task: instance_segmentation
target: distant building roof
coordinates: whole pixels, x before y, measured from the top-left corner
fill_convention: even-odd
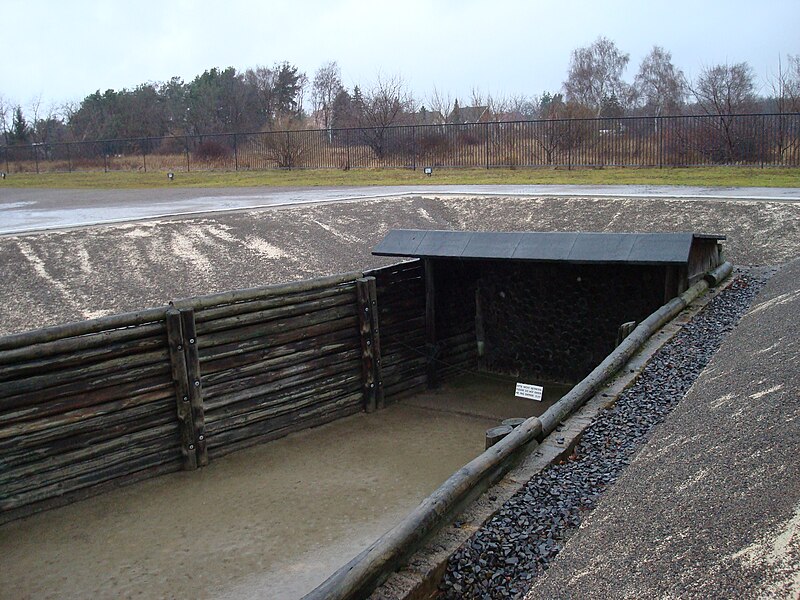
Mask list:
[[[477,123],[488,113],[488,106],[467,106],[455,108],[448,116],[448,123],[460,124]]]
[[[402,230],[390,230],[373,251],[373,255],[429,258],[502,259],[548,262],[641,264],[660,265],[687,264],[693,243],[697,240],[723,240],[726,236],[691,233],[616,233],[552,232],[478,232],[456,231]]]
[[[410,114],[413,123],[417,125],[440,125],[444,123],[445,119],[441,112],[437,110],[421,110]]]

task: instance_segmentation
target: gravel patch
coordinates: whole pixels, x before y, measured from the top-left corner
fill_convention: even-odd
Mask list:
[[[572,456],[564,463],[552,465],[533,478],[451,557],[440,590],[440,598],[520,598],[531,586],[536,576],[548,568],[587,513],[595,507],[605,489],[613,484],[638,451],[646,442],[651,432],[680,401],[765,284],[768,276],[751,271],[738,274],[734,282],[714,299],[656,354],[633,385],[621,394],[616,404],[599,415],[584,433]]]

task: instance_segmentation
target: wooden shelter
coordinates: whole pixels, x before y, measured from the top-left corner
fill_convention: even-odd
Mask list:
[[[580,380],[614,348],[621,324],[641,321],[665,302],[681,293],[708,271],[722,263],[721,242],[725,236],[690,233],[479,232],[458,231],[391,230],[375,248],[374,255],[419,258],[425,264],[426,330],[429,386],[435,384],[438,372],[443,366],[469,370],[479,368],[549,381],[574,382]]]

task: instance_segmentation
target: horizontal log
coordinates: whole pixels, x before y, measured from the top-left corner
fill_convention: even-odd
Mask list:
[[[61,495],[47,498],[4,511],[0,511],[0,525],[47,510],[57,508],[151,478],[180,470],[182,466],[182,459],[174,458],[128,474],[120,476],[99,484],[70,491]]]
[[[312,327],[306,327],[272,335],[224,344],[210,348],[200,348],[200,361],[204,370],[206,362],[240,355],[244,353],[253,352],[282,346],[286,344],[313,339],[320,339],[329,334],[341,331],[350,331],[353,336],[357,336],[358,318],[354,315],[348,318],[326,322]]]
[[[386,303],[405,302],[419,298],[420,294],[424,295],[424,274],[422,270],[417,275],[400,280],[388,281],[376,281],[376,292],[379,299]]]
[[[154,401],[163,398],[166,390],[172,394],[173,386],[171,379],[167,380],[163,377],[156,377],[115,386],[88,391],[70,396],[60,397],[54,400],[39,403],[0,414],[0,426],[23,421],[37,419],[71,410],[75,410],[129,397],[136,396],[142,402]]]
[[[120,477],[128,476],[138,471],[174,462],[177,458],[179,467],[183,464],[177,447],[171,450],[164,450],[151,454],[137,457],[132,460],[114,464],[108,464],[92,473],[81,475],[72,479],[36,489],[29,492],[22,493],[0,500],[0,511],[6,511],[18,508],[24,505],[42,501],[52,497],[59,496],[87,487],[95,486]]]
[[[128,419],[140,419],[152,412],[170,407],[174,409],[174,395],[171,389],[165,387],[161,398],[130,396],[121,399],[64,412],[37,420],[22,422],[0,428],[0,452],[14,444],[25,444],[74,435],[93,428],[104,428]],[[16,438],[18,442],[12,442]]]
[[[6,351],[12,349],[23,348],[69,338],[74,338],[124,328],[140,326],[149,323],[164,321],[166,308],[162,307],[101,317],[93,319],[69,323],[0,337],[0,350]]]
[[[347,329],[337,331],[311,338],[302,339],[272,347],[268,347],[254,351],[237,354],[229,355],[219,359],[201,361],[204,378],[208,378],[211,374],[228,371],[236,368],[254,364],[316,348],[327,348],[333,345],[344,344],[354,347],[359,342],[353,329]]]
[[[197,325],[205,322],[253,312],[257,312],[290,305],[301,304],[308,301],[326,298],[331,296],[352,294],[352,286],[336,286],[334,287],[272,297],[266,299],[249,301],[197,310],[195,316]]]
[[[227,394],[247,389],[304,373],[312,372],[323,373],[330,375],[338,373],[342,370],[341,366],[360,361],[360,350],[348,348],[331,354],[315,356],[311,353],[312,358],[308,358],[298,363],[290,362],[268,370],[263,370],[238,377],[234,379],[206,385],[204,379],[204,398],[209,402],[223,394]]]
[[[19,466],[6,471],[0,475],[0,502],[5,497],[47,486],[79,476],[88,475],[109,464],[128,461],[142,455],[168,449],[180,452],[179,432],[177,424],[171,424],[137,432],[75,451],[49,457],[46,461],[40,461]]]
[[[220,422],[256,411],[266,407],[292,404],[318,394],[322,395],[343,390],[355,391],[360,383],[360,376],[356,373],[348,373],[331,378],[327,378],[312,386],[301,386],[282,390],[278,393],[261,396],[255,396],[244,401],[222,407],[216,410],[207,411],[206,416],[207,431],[211,434],[217,427],[221,427]]]
[[[322,393],[309,393],[305,398],[288,403],[265,406],[258,410],[254,410],[243,414],[217,421],[213,430],[214,435],[233,429],[241,428],[258,422],[277,418],[289,414],[295,414],[313,407],[335,406],[338,399],[362,392],[360,385],[352,385]],[[212,428],[207,428],[210,440],[212,433]]]
[[[363,409],[361,392],[343,397],[332,406],[316,407],[288,414],[266,421],[259,422],[243,428],[229,430],[215,435],[213,439],[209,438],[209,450],[248,438],[255,437],[262,437],[269,433],[284,430],[284,435],[290,431],[297,431],[307,428],[309,421],[315,421],[328,422],[337,418],[344,412],[350,412],[351,408],[355,412],[359,412]]]
[[[351,372],[357,368],[360,372],[359,354],[354,352],[340,357],[338,361],[322,368],[315,364],[307,363],[302,369],[275,374],[271,374],[260,381],[258,385],[253,384],[244,386],[234,391],[227,390],[223,387],[213,394],[209,394],[205,397],[207,410],[231,404],[257,396],[261,396],[299,385],[313,385],[316,381],[330,377]]]
[[[300,365],[310,360],[321,359],[325,356],[334,355],[353,350],[354,345],[351,339],[344,342],[334,343],[298,351],[238,367],[203,375],[203,384],[207,389],[217,385],[229,382],[242,380],[248,377],[260,376],[268,372],[272,372],[282,368]]]
[[[0,385],[0,410],[4,413],[21,407],[48,403],[54,400],[71,396],[85,396],[95,393],[100,393],[120,387],[126,387],[133,393],[147,389],[138,385],[140,381],[151,382],[160,382],[168,379],[171,383],[171,370],[169,362],[154,364],[127,369],[122,369],[109,373],[98,374],[89,379],[57,384],[50,387],[32,389],[24,380],[19,382],[10,382]],[[6,415],[0,415],[1,422]]]
[[[12,449],[4,452],[0,463],[5,468],[48,459],[49,457],[87,447],[137,431],[156,428],[166,425],[177,424],[174,406],[149,412],[135,420],[128,419],[123,421],[111,420],[107,423],[79,423],[85,428],[74,435],[52,435],[43,440],[37,440],[35,436],[14,438],[6,442],[16,442]],[[52,429],[41,433],[52,433]]]
[[[422,262],[419,258],[410,260],[403,261],[383,267],[375,268],[364,272],[363,277],[373,276],[377,279],[388,276],[395,273],[405,272],[415,270],[421,270]]]
[[[84,350],[77,350],[67,353],[0,366],[0,381],[19,378],[34,374],[49,372],[54,372],[78,365],[88,365],[116,358],[155,351],[165,347],[165,339],[159,336],[116,343],[112,343],[102,347]]]
[[[302,329],[313,331],[313,326],[322,324],[327,322],[340,320],[356,316],[356,309],[355,305],[335,307],[277,321],[273,321],[204,335],[198,339],[199,349],[203,349],[235,342],[239,342],[254,338],[260,338],[293,330]]]
[[[363,276],[362,272],[350,272],[294,282],[225,292],[200,296],[186,299],[177,300],[172,303],[177,309],[191,308],[197,311],[208,308],[273,297],[326,288],[351,283]]]
[[[228,440],[221,440],[219,445],[209,450],[213,457],[217,458],[242,449],[284,437],[292,433],[323,425],[361,412],[360,402],[355,402],[351,405],[347,405],[335,411],[302,419],[298,418],[287,420],[285,424],[275,429],[264,431],[245,438],[236,438],[232,437]]]
[[[0,351],[0,365],[39,359],[60,354],[68,354],[76,351],[97,348],[105,348],[115,343],[157,337],[163,339],[166,345],[166,324],[162,321],[127,328],[105,331],[84,335],[17,347]]]
[[[72,384],[70,389],[74,389],[79,382],[91,379],[96,384],[100,384],[110,378],[129,374],[133,368],[143,376],[163,372],[163,367],[169,363],[169,352],[167,348],[111,359],[99,363],[84,365],[77,365],[64,370],[7,381],[0,383],[0,398],[7,397],[26,392],[42,392],[47,389],[55,388],[62,384]]]
[[[310,314],[333,307],[351,305],[355,303],[355,293],[340,294],[306,302],[273,308],[266,310],[251,312],[208,321],[198,324],[197,329],[198,336],[205,336],[214,332],[241,328],[257,324]]]
[[[410,369],[423,368],[427,364],[428,358],[424,354],[415,352],[409,352],[396,354],[384,355],[383,360],[384,379],[388,373],[394,373]]]

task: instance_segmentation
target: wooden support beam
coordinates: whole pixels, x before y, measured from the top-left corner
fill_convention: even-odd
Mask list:
[[[356,284],[359,320],[359,326],[362,354],[362,366],[364,397],[364,407],[366,412],[371,412],[384,406],[383,384],[381,370],[381,360],[377,297],[375,277],[368,277],[357,280]]]
[[[196,328],[193,309],[181,309],[180,314],[183,333],[187,374],[193,426],[193,431],[195,438],[195,449],[198,466],[206,466],[208,462],[207,446],[205,436],[205,431],[203,397]]]
[[[426,371],[428,388],[435,388],[437,385],[437,354],[435,316],[435,288],[434,265],[433,260],[425,258],[424,261],[425,285],[425,329],[426,333],[427,367]]]
[[[181,439],[181,449],[184,470],[192,470],[197,468],[195,445],[187,368],[186,364],[183,332],[180,312],[175,309],[169,309],[166,314],[166,320],[172,375],[175,390],[176,408],[177,419],[179,423]]]

